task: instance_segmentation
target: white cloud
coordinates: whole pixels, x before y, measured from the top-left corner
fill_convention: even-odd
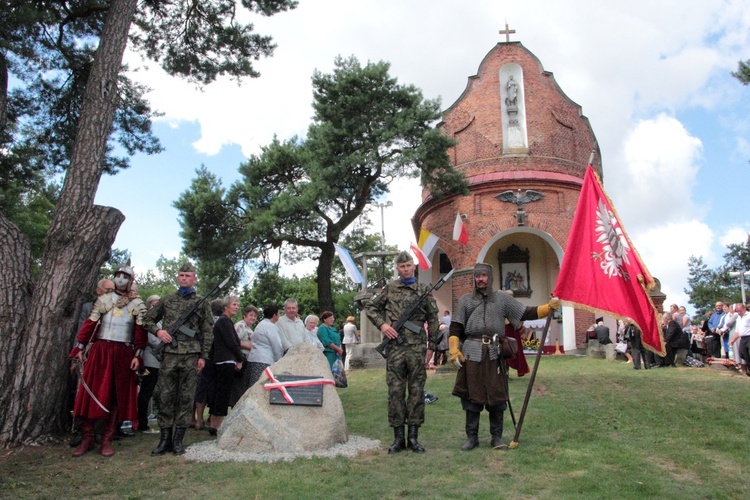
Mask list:
[[[734,226],[727,229],[718,239],[722,246],[726,247],[731,244],[742,244],[747,243],[750,232],[750,228],[746,226],[745,227],[739,226]]]
[[[702,211],[695,205],[691,193],[695,186],[702,141],[690,135],[680,121],[661,113],[655,118],[638,122],[623,141],[623,160],[614,162],[615,166],[605,164],[605,181],[608,192],[614,201],[624,223],[630,232],[636,232],[659,225],[666,221],[686,221],[694,218]]]
[[[688,306],[688,296],[684,293],[684,289],[687,285],[688,265],[689,256],[701,256],[712,257],[712,248],[711,243],[714,235],[711,229],[705,223],[695,220],[681,222],[661,224],[637,235],[630,235],[644,263],[652,275],[660,280],[662,287],[662,292],[666,294],[668,303],[676,303]]]

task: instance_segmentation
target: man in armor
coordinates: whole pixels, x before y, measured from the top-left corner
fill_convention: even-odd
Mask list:
[[[468,452],[479,445],[478,434],[481,411],[486,408],[489,412],[490,422],[491,446],[496,449],[507,449],[507,445],[502,443],[503,413],[507,405],[507,374],[500,362],[502,354],[499,340],[504,335],[506,318],[515,329],[522,327],[521,321],[546,317],[550,308],[555,309],[559,308],[559,300],[553,299],[547,304],[537,307],[527,307],[508,294],[501,291],[492,292],[493,272],[491,265],[479,263],[474,266],[474,291],[462,296],[452,318],[449,341],[449,361],[459,369],[452,394],[461,398],[462,409],[467,413],[465,426],[467,439],[460,449]],[[459,342],[463,342],[463,353],[459,348]]]
[[[407,251],[401,251],[395,260],[399,278],[388,283],[384,288],[366,307],[367,318],[387,337],[395,340],[400,334],[404,339],[404,343],[391,342],[386,361],[386,380],[388,387],[388,414],[389,424],[394,430],[394,441],[388,450],[389,454],[400,452],[407,448],[404,432],[404,425],[408,424],[408,448],[417,453],[422,453],[426,450],[418,441],[418,430],[424,421],[426,366],[432,357],[438,340],[439,320],[439,311],[433,297],[429,296],[412,316],[401,332],[397,332],[391,325],[397,321],[408,307],[420,296],[429,290],[429,285],[417,283],[414,275],[415,267],[412,256]],[[424,326],[426,322],[428,326],[429,338]]]
[[[145,305],[133,288],[135,274],[129,262],[116,270],[114,278],[115,290],[100,295],[94,303],[89,317],[83,324],[77,336],[77,344],[72,350],[69,357],[79,363],[83,363],[83,351],[88,343],[92,345],[83,369],[82,382],[83,390],[78,390],[73,413],[82,420],[82,442],[73,452],[74,457],[79,457],[94,447],[94,420],[99,419],[107,420],[101,441],[101,455],[108,457],[115,454],[111,444],[118,426],[123,420],[132,420],[137,429],[137,371],[142,363],[141,356],[146,343],[146,333],[143,327],[143,316],[146,310]]]
[[[152,333],[165,344],[157,385],[159,396],[158,424],[160,429],[160,442],[152,452],[152,456],[160,456],[171,450],[176,456],[186,453],[182,442],[187,428],[191,422],[198,373],[203,369],[208,359],[213,338],[212,333],[213,324],[211,310],[208,303],[204,301],[198,311],[190,316],[182,327],[175,332],[176,345],[171,344],[174,338],[160,324],[168,328],[188,309],[201,300],[194,287],[197,281],[196,268],[187,261],[178,271],[178,290],[174,293],[166,295],[155,304],[145,315],[144,324],[147,331]]]

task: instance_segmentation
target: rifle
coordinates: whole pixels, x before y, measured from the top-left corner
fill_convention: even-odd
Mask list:
[[[403,344],[405,340],[400,332],[403,327],[414,333],[419,333],[422,327],[410,321],[410,318],[421,305],[428,295],[439,288],[452,277],[454,270],[452,270],[442,278],[428,290],[417,298],[414,302],[410,304],[404,312],[392,326],[398,333],[397,337],[393,339],[387,337],[375,348],[378,353],[386,359],[391,345],[391,342],[395,341],[397,345]]]
[[[181,333],[190,338],[195,338],[197,332],[186,325],[187,321],[195,314],[199,311],[205,301],[211,298],[224,288],[230,279],[228,276],[224,281],[217,285],[192,305],[184,310],[178,318],[166,329],[173,340],[168,344],[173,348],[176,348],[178,344],[176,334]],[[166,345],[163,341],[152,351],[155,358],[161,363],[164,355],[163,350]]]

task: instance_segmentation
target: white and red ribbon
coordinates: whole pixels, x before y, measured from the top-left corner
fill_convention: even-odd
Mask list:
[[[293,404],[294,402],[291,396],[287,391],[287,387],[299,387],[319,385],[335,385],[335,381],[322,378],[314,378],[299,380],[282,382],[275,378],[275,377],[268,366],[264,371],[264,372],[271,382],[264,384],[264,390],[278,389],[288,404]]]

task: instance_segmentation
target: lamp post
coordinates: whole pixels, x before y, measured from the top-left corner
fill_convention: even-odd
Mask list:
[[[385,203],[374,203],[374,205],[380,208],[381,214],[381,251],[385,251],[384,241],[385,243],[384,222],[384,208],[393,206],[393,204],[390,200]]]
[[[743,304],[746,304],[745,281],[746,276],[750,277],[750,271],[743,271],[742,272],[734,271],[729,272],[729,277],[740,277],[741,290],[742,296],[742,300]]]

